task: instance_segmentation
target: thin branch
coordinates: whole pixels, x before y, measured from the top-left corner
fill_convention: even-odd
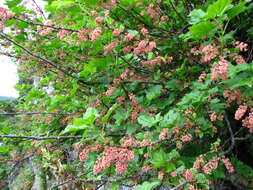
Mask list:
[[[181,188],[182,187],[187,184],[187,182],[183,182],[174,187],[169,189],[170,190],[177,190]]]
[[[232,130],[231,125],[226,115],[224,116],[226,117],[224,117],[229,130],[230,135],[231,143],[230,147],[226,151],[219,154],[219,158],[221,156],[223,156],[231,152],[233,149],[235,145],[235,138]]]
[[[57,139],[55,140],[70,139],[80,139],[83,137],[81,136],[59,136],[49,137],[45,137],[29,136],[23,136],[7,135],[0,135],[0,139],[3,138],[14,138],[27,139],[42,140]]]
[[[10,116],[15,115],[33,115],[40,114],[47,115],[45,114],[60,115],[73,115],[73,113],[65,112],[10,112],[6,113],[0,113],[0,115],[12,115]]]
[[[46,24],[31,22],[33,21],[27,21],[19,18],[15,16],[14,18],[19,21],[21,21],[25,23],[30,25],[39,26],[51,28],[58,30],[64,30],[72,32],[79,32],[79,30],[77,30],[69,28],[59,26]]]
[[[45,17],[44,13],[40,7],[36,2],[35,0],[31,0],[33,1],[35,5],[38,9],[44,19],[46,20],[46,15]]]
[[[160,85],[164,85],[164,83],[155,81],[150,81],[136,80],[125,80],[121,82],[124,83],[136,83],[147,84]]]
[[[1,32],[0,33],[0,37],[1,37],[7,40],[13,44],[19,47],[25,51],[25,52],[34,57],[39,59],[40,60],[44,61],[39,63],[44,63],[49,65],[65,74],[66,75],[76,79],[80,82],[86,85],[93,85],[93,82],[86,82],[81,80],[73,75],[67,71],[63,69],[59,66],[55,64],[51,61],[36,54],[30,50],[21,45],[15,41],[5,34]]]

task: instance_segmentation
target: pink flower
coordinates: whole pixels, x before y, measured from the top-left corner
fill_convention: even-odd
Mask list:
[[[178,174],[174,171],[170,172],[170,174],[171,177],[176,177],[177,175]]]
[[[193,175],[190,170],[187,169],[184,173],[185,174],[183,174],[185,179],[187,179],[185,180],[189,182],[193,181]]]
[[[192,139],[192,135],[191,134],[187,134],[185,135],[180,139],[184,142],[186,142],[191,140]]]
[[[158,174],[158,178],[162,180],[163,179],[165,174],[164,171],[160,171]]]
[[[125,41],[131,41],[134,37],[135,36],[131,34],[127,34],[124,38]]]
[[[228,71],[228,64],[226,60],[220,60],[216,65],[215,63],[213,70],[211,74],[211,78],[212,80],[216,80],[220,79],[224,80],[228,77],[226,75]]]
[[[242,121],[242,125],[247,128],[249,129],[250,133],[253,133],[253,112],[252,112],[248,114],[250,115],[243,120]]]
[[[114,36],[119,36],[121,32],[121,30],[117,28],[115,30],[114,28],[113,35]]]
[[[240,120],[244,115],[247,110],[247,106],[241,106],[243,105],[239,106],[239,107],[236,112],[235,114],[235,118],[236,120]]]
[[[91,33],[91,40],[94,42],[98,40],[98,39],[102,34],[102,29],[100,27],[96,27],[98,28],[94,28],[96,29],[92,31],[94,32]]]
[[[235,172],[235,170],[230,161],[228,158],[225,158],[221,160],[225,165],[225,166],[228,171],[229,174],[230,172],[230,174]]]
[[[102,24],[103,23],[103,19],[100,17],[96,17],[95,20],[97,24]]]
[[[164,128],[160,134],[159,136],[159,140],[163,140],[166,139],[166,138],[168,134],[168,128]]]
[[[57,33],[57,37],[61,39],[62,40],[64,40],[67,36],[69,33],[69,32],[65,30],[61,30]]]
[[[240,51],[247,51],[248,50],[247,47],[249,45],[243,42],[237,41],[235,42],[236,48],[240,49]]]
[[[208,162],[208,163],[204,165],[203,170],[203,171],[205,174],[209,174],[218,167],[218,163],[219,159],[217,156],[216,158],[214,158]]]
[[[111,86],[110,86],[106,92],[105,95],[109,97],[116,89],[115,87]]]
[[[119,44],[119,40],[115,40],[115,41],[107,45],[104,50],[104,55],[106,56]]]
[[[210,119],[213,123],[214,122],[217,120],[217,116],[215,112],[213,110],[210,115]]]
[[[141,31],[142,35],[144,36],[148,35],[148,30],[146,28],[142,28]]]
[[[214,47],[216,46],[211,44],[203,47],[202,47],[200,51],[205,55],[201,58],[201,62],[207,62],[215,58],[219,53],[216,47]]]

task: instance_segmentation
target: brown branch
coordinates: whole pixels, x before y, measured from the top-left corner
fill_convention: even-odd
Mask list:
[[[59,136],[49,137],[45,137],[29,136],[23,136],[7,135],[0,135],[0,139],[3,138],[14,138],[27,139],[42,140],[57,139],[55,140],[70,139],[80,139],[83,137],[81,136]]]
[[[32,115],[41,114],[45,115],[45,114],[60,115],[71,115],[74,113],[62,112],[9,112],[7,113],[0,113],[0,115]]]

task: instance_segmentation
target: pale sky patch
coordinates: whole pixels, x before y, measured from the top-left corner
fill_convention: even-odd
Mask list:
[[[17,69],[17,65],[8,57],[6,56],[0,55],[0,96],[5,96],[18,97],[18,92],[14,87],[15,85],[18,81]],[[40,0],[37,0],[37,2],[43,9],[43,7],[45,4],[46,3]],[[0,1],[0,6],[2,6],[7,7],[3,5],[5,1],[1,0]],[[30,1],[27,5],[27,6],[31,7],[29,6],[35,7],[35,6],[30,4]]]

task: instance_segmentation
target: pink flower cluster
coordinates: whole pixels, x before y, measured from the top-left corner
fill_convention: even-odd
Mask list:
[[[121,32],[121,30],[117,28],[113,30],[113,36],[119,36]]]
[[[162,57],[158,56],[154,59],[145,61],[143,61],[141,62],[143,66],[149,67],[149,68],[153,69],[157,64],[161,63],[165,63],[165,61]]]
[[[139,104],[138,103],[134,94],[130,94],[129,97],[131,101],[130,104],[133,108],[132,112],[131,113],[131,118],[132,120],[136,120],[138,116],[139,113],[141,113],[145,112],[145,109]]]
[[[130,136],[131,137],[124,138],[123,141],[123,146],[126,147],[130,147],[137,144],[137,141],[134,137]]]
[[[200,155],[200,156],[196,158],[196,160],[193,165],[193,169],[194,168],[198,170],[200,170],[201,169],[203,164],[204,164],[204,159],[203,161],[204,155]]]
[[[115,171],[117,174],[121,174],[127,171],[128,163],[126,162],[134,159],[134,154],[132,151],[125,148],[109,147],[103,152],[102,156],[96,162],[93,169],[93,173],[97,174],[109,167],[113,164],[115,163],[116,167]]]
[[[38,28],[36,28],[40,31],[39,35],[42,36],[44,36],[49,34],[52,33],[53,29],[53,28],[48,27],[44,26],[38,26]],[[49,25],[53,23],[49,20],[44,24]]]
[[[102,34],[102,29],[99,27],[98,27],[94,29],[91,34],[91,41],[95,42],[96,41],[97,41]]]
[[[115,41],[111,43],[106,46],[105,45],[104,52],[105,57],[106,56],[119,44],[119,40],[115,40]]]
[[[168,128],[164,128],[161,132],[159,136],[159,140],[163,140],[166,139],[166,138],[168,134]]]
[[[249,45],[243,42],[237,41],[235,43],[235,47],[239,49],[241,50],[239,51],[246,51],[249,49],[247,48],[248,46]]]
[[[213,60],[219,53],[218,49],[217,49],[216,45],[213,45],[212,44],[205,46],[201,46],[199,50],[195,48],[193,48],[191,49],[191,53],[195,55],[204,54],[201,58],[201,62],[203,63]]]
[[[235,170],[230,161],[229,158],[225,158],[221,160],[225,165],[225,166],[228,171],[229,174],[230,172],[230,174],[235,172]]]
[[[235,53],[236,54],[232,54],[232,58],[236,63],[237,65],[242,64],[246,64],[246,62],[242,56]]]
[[[224,98],[228,99],[227,100],[227,104],[228,106],[231,102],[236,101],[239,106],[241,104],[243,100],[243,96],[239,89],[237,88],[233,89],[231,92],[229,89],[225,89],[223,93]]]
[[[68,36],[69,32],[66,30],[61,30],[57,33],[57,37],[61,39],[62,40],[63,40]]]
[[[207,74],[204,72],[199,76],[198,81],[199,82],[203,83],[205,78],[207,77]]]
[[[210,119],[212,122],[216,122],[214,121],[218,120],[222,121],[224,118],[224,116],[222,115],[218,115],[217,117],[217,115],[213,110],[210,114]]]
[[[9,19],[14,17],[14,13],[10,11],[7,11],[7,9],[3,7],[0,7],[0,20],[4,21],[2,22],[7,22]]]
[[[240,120],[244,115],[247,110],[248,107],[246,106],[240,105],[235,114],[235,118],[236,120]]]
[[[209,174],[218,167],[218,165],[220,158],[216,157],[214,158],[204,165],[203,170],[203,171],[205,174]]]
[[[100,25],[103,23],[103,19],[100,17],[96,17],[95,20],[96,23]]]
[[[164,178],[165,174],[165,172],[163,171],[159,171],[158,175],[158,179],[162,179],[161,180]]]
[[[107,90],[105,94],[107,97],[111,96],[111,94],[117,89],[115,87],[111,86],[107,89]]]
[[[134,35],[131,34],[127,34],[124,38],[125,41],[130,41],[134,39]]]
[[[146,28],[142,28],[141,31],[140,31],[143,36],[147,36],[149,32],[148,31]]]
[[[211,79],[214,80],[220,80],[218,79],[226,80],[227,78],[228,66],[229,68],[227,61],[223,59],[224,60],[220,60],[216,65],[215,63],[213,70],[211,74]]]
[[[77,36],[80,40],[82,42],[86,42],[87,41],[89,37],[88,36],[88,31],[85,29],[81,29],[77,34]]]
[[[85,160],[88,158],[89,152],[100,152],[98,151],[102,150],[103,146],[102,144],[98,144],[95,146],[89,146],[84,149],[83,150],[79,155],[79,157],[80,161],[84,161]]]
[[[192,139],[192,135],[188,133],[189,134],[187,134],[183,136],[182,136],[181,140],[184,142],[187,142],[191,140]]]
[[[142,11],[141,13],[142,17],[144,14],[148,14],[152,19],[158,19],[160,16],[161,9],[158,7],[154,7],[156,6],[152,3],[148,6],[147,10]]]
[[[143,166],[141,170],[144,174],[145,173],[152,169],[152,166],[148,165],[144,166]]]
[[[253,112],[252,112],[248,114],[250,115],[243,120],[242,121],[242,125],[247,128],[249,129],[250,133],[253,133]]]
[[[156,48],[156,43],[153,41],[149,42],[148,40],[141,40],[136,48],[134,48],[134,54],[136,55],[148,53],[153,51],[154,48]]]
[[[188,169],[184,171],[183,175],[187,182],[189,182],[193,181],[193,176],[192,172]]]

